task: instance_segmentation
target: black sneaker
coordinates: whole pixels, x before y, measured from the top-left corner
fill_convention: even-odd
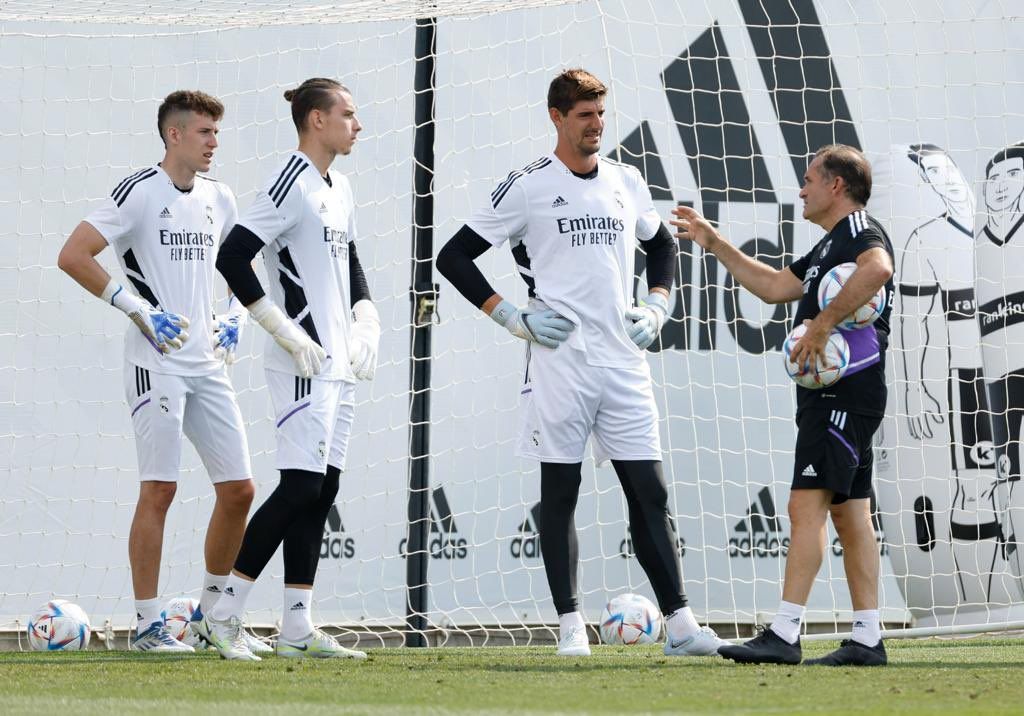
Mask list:
[[[868,646],[853,640],[843,640],[838,649],[820,658],[812,659],[802,662],[807,665],[844,666],[882,666],[887,664],[887,655],[881,639],[875,646]]]
[[[795,644],[791,644],[783,639],[769,628],[759,627],[760,633],[754,638],[741,645],[727,645],[719,647],[718,652],[722,657],[742,663],[800,664],[802,656],[802,652],[799,637]]]

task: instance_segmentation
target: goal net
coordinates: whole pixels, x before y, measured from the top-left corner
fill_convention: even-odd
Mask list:
[[[1022,261],[1012,237],[1024,212],[1023,112],[1024,33],[1009,0],[974,6],[950,0],[914,0],[901,4],[740,0],[416,0],[375,2],[96,0],[66,4],[12,0],[0,12],[0,327],[0,629],[13,629],[47,598],[76,600],[97,624],[128,628],[134,615],[126,542],[139,483],[132,432],[121,385],[123,317],[89,296],[56,268],[56,254],[75,225],[128,174],[161,159],[155,116],[161,98],[177,88],[202,88],[227,106],[212,174],[234,190],[242,210],[297,139],[282,92],[311,76],[336,77],[351,88],[364,129],[354,152],[334,165],[351,178],[358,204],[359,250],[384,327],[376,380],[358,386],[357,418],[340,493],[325,527],[313,617],[374,642],[400,635],[408,612],[410,299],[416,17],[436,17],[434,238],[438,250],[503,177],[554,148],[545,102],[548,81],[564,67],[585,66],[610,85],[602,153],[640,168],[664,217],[679,201],[699,206],[745,252],[780,267],[812,247],[822,232],[801,218],[800,185],[810,152],[831,141],[861,146],[876,165],[876,192],[868,209],[889,227],[897,258],[888,416],[876,452],[876,525],[882,562],[881,611],[887,625],[997,629],[1023,620],[1024,490],[1017,486],[1020,390],[1001,389],[1003,376],[1024,369],[1024,338],[1015,337]],[[688,597],[700,620],[741,629],[771,618],[779,600],[789,529],[786,507],[793,466],[794,392],[779,354],[793,307],[762,305],[698,249],[684,246],[663,337],[649,355],[661,417],[664,464]],[[514,456],[524,348],[441,282],[432,354],[427,616],[433,644],[458,636],[479,644],[545,638],[555,620],[539,552],[539,467]],[[578,510],[581,609],[594,622],[608,598],[628,590],[653,596],[632,551],[624,500],[613,472],[587,459]],[[198,597],[203,574],[202,547],[214,495],[190,445],[166,526],[159,594]],[[232,375],[246,421],[260,503],[275,485],[273,416],[262,371],[260,329],[249,324]],[[808,606],[810,628],[835,635],[851,617],[840,546],[833,533]],[[282,568],[277,556],[250,597],[250,623],[271,626],[280,618]],[[477,262],[502,294],[524,302],[526,291],[506,250],[488,252]],[[646,295],[641,254],[635,292]],[[110,250],[99,259],[120,276]]]

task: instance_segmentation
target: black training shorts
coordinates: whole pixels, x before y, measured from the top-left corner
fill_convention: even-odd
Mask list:
[[[834,493],[832,504],[838,504],[849,499],[866,499],[872,496],[873,437],[881,422],[881,417],[858,414],[840,410],[809,408],[800,412],[797,422],[798,427],[792,489],[828,489]]]

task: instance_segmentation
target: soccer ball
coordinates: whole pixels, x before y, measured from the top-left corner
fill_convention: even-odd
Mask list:
[[[44,604],[32,615],[28,623],[27,631],[29,644],[34,651],[74,651],[86,649],[90,639],[91,629],[88,617],[78,605],[65,600],[55,599]]]
[[[847,341],[839,331],[833,329],[825,346],[825,361],[817,360],[817,365],[812,369],[808,366],[798,366],[789,359],[793,347],[806,332],[805,325],[799,325],[790,332],[782,347],[785,369],[790,378],[799,385],[811,389],[820,389],[834,384],[845,374],[850,362],[850,351]]]
[[[189,597],[177,597],[168,600],[161,613],[161,617],[168,632],[171,636],[180,641],[184,641],[191,633],[188,629],[188,624],[199,605],[198,601]]]
[[[851,330],[863,328],[872,324],[876,319],[880,317],[886,306],[886,291],[883,285],[870,300],[840,322],[837,327],[846,330]],[[848,262],[836,266],[829,270],[821,280],[818,287],[818,300],[819,306],[822,310],[827,307],[844,286],[857,267],[856,263]]]
[[[603,642],[610,645],[652,644],[658,641],[662,630],[662,617],[657,607],[649,600],[641,595],[627,593],[615,597],[608,602],[602,612],[599,631]]]

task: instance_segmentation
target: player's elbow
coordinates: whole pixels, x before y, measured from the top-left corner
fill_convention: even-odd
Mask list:
[[[437,269],[447,280],[451,281],[455,267],[458,262],[457,255],[457,251],[455,239],[453,238],[446,243],[438,254],[435,263]]]
[[[60,270],[73,277],[79,273],[88,257],[81,250],[77,248],[70,241],[62,247],[57,259],[57,265]]]

